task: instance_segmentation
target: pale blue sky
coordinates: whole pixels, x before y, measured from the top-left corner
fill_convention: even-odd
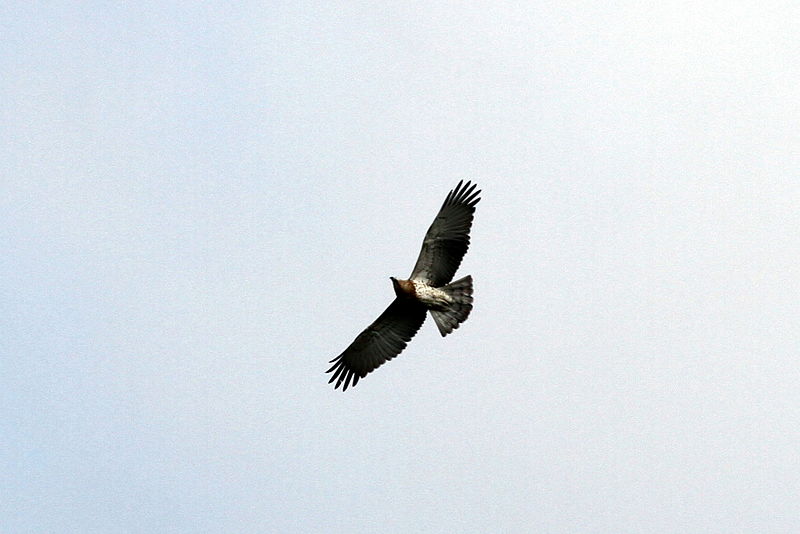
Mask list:
[[[433,532],[800,532],[800,267],[800,105],[800,9],[795,2],[646,2],[492,3],[249,2],[213,6],[146,2],[5,2],[0,8],[0,497],[0,531],[17,533],[204,532]],[[405,352],[343,394],[327,384],[327,366],[394,296],[388,277],[409,275],[424,233],[448,191],[463,177],[482,187],[470,251],[458,273],[475,277],[475,309],[467,323],[443,340],[429,320]]]

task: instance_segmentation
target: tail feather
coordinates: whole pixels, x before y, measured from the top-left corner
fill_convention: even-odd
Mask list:
[[[473,292],[472,279],[470,275],[439,288],[443,291],[454,301],[444,309],[438,310],[431,310],[431,314],[440,332],[443,337],[450,333],[466,320],[472,310]]]

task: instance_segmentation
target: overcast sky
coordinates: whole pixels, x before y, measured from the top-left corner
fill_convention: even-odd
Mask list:
[[[427,533],[800,532],[800,39],[798,2],[397,2],[264,2],[214,3],[8,2],[0,6],[0,528],[9,533],[214,532]],[[327,384],[328,365],[394,298],[389,276],[408,277],[427,229],[447,193],[463,177],[482,188],[469,251],[457,276],[474,275],[476,308],[461,328],[443,340],[430,319],[403,353],[344,393]]]

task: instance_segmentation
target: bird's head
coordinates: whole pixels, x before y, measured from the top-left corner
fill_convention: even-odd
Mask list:
[[[390,276],[390,280],[392,281],[394,291],[397,296],[400,296],[405,294],[405,292],[403,286],[402,281]]]
[[[415,290],[413,282],[409,280],[397,279],[393,277],[390,277],[396,295],[400,297],[409,298],[415,296]]]

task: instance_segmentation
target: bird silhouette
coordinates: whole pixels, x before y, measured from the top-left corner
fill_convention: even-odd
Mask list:
[[[334,388],[355,386],[361,378],[402,352],[424,322],[429,310],[443,338],[466,320],[472,310],[473,294],[472,276],[467,276],[451,282],[469,246],[469,234],[481,190],[476,191],[476,185],[462,180],[448,195],[425,236],[419,256],[409,279],[398,279],[390,276],[396,296],[388,308],[339,355],[331,361],[332,365],[326,373],[334,373],[328,383],[336,382]]]

